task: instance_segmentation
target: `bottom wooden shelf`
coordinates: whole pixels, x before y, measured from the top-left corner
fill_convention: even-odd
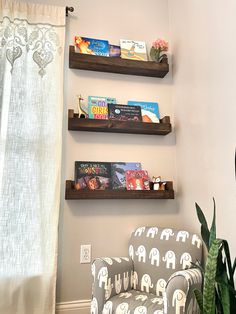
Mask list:
[[[166,185],[166,190],[162,191],[146,190],[75,190],[74,185],[74,181],[68,180],[66,182],[65,199],[69,200],[84,199],[174,199],[173,183],[169,180]]]

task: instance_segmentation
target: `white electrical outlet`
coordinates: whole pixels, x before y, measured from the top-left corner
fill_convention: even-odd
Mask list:
[[[80,263],[91,263],[91,244],[86,244],[88,245],[81,245],[80,250]]]

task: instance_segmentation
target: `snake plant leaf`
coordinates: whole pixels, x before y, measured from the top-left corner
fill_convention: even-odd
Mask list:
[[[216,207],[215,200],[213,197],[214,208],[213,213],[213,217],[212,224],[210,230],[209,244],[209,248],[210,247],[212,243],[216,238]]]
[[[233,288],[234,288],[234,281],[233,274],[233,270],[231,262],[230,252],[228,242],[225,240],[223,240],[223,242],[224,250],[227,262],[228,271],[230,283]]]
[[[218,285],[220,292],[220,299],[224,314],[230,314],[230,295],[228,285],[228,280],[226,264],[224,262],[224,272],[221,274],[220,281],[218,281]]]
[[[197,203],[195,203],[198,219],[201,225],[201,235],[204,242],[208,250],[209,250],[209,241],[210,233],[206,219],[204,214],[200,207]]]
[[[203,310],[204,314],[215,314],[215,282],[217,267],[217,261],[218,255],[221,249],[223,241],[220,239],[214,239],[212,243],[210,248],[206,262],[205,273],[203,292]]]
[[[236,259],[235,257],[232,269],[233,274],[233,276],[235,271],[236,265]]]
[[[193,289],[195,290],[193,291],[199,307],[201,314],[203,314],[203,296],[201,291],[197,289]]]

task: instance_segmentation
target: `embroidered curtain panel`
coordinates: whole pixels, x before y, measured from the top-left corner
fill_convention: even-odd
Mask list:
[[[61,7],[0,0],[0,133],[0,306],[0,313],[9,314],[42,314],[55,313],[55,291],[57,256],[57,235],[59,211],[62,133],[63,93],[63,76],[65,21],[65,9]]]

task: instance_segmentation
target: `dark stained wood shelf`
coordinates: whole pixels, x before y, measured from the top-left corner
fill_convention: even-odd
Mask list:
[[[169,65],[167,62],[159,63],[152,61],[144,61],[130,60],[119,58],[105,57],[101,56],[87,55],[89,54],[76,53],[74,46],[70,46],[69,55],[69,67],[73,69],[78,69],[94,71],[115,73],[132,75],[153,77],[162,78],[169,72]]]
[[[146,190],[76,190],[74,187],[74,181],[67,180],[66,182],[65,199],[69,200],[90,199],[174,199],[173,183],[169,180],[166,185],[166,190],[162,191]]]
[[[114,133],[121,133],[138,134],[161,135],[165,135],[171,132],[172,129],[170,121],[170,117],[168,116],[163,117],[160,121],[160,123],[149,123],[128,121],[110,120],[90,119],[78,118],[78,114],[74,114],[74,110],[68,109],[68,130],[79,131],[103,132]]]

